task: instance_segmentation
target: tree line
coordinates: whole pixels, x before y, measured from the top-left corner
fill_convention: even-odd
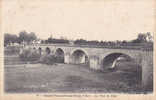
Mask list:
[[[120,40],[114,41],[102,41],[94,40],[90,41],[83,39],[78,39],[72,42],[75,44],[80,45],[109,45],[107,46],[111,45],[109,46],[114,45],[127,45],[142,44],[146,43],[147,44],[153,44],[153,37],[150,32],[146,32],[148,33],[139,33],[137,37],[135,37],[137,38],[130,41],[122,40],[124,41],[118,41]],[[20,44],[24,42],[28,44],[35,40],[35,41],[38,40],[39,40],[34,32],[31,32],[29,33],[25,31],[20,31],[22,32],[19,32],[18,36],[13,34],[7,33],[5,33],[4,38],[4,45],[6,45],[12,43],[18,43]],[[45,40],[41,40],[41,43],[44,44],[59,43],[64,43],[69,44],[70,42],[70,40],[64,38],[58,39],[50,37],[49,38]]]
[[[33,32],[27,33],[29,32],[23,31],[21,31],[18,35],[7,33],[4,34],[4,45],[7,45],[11,43],[19,43],[20,44],[24,42],[30,43],[32,41],[37,39],[37,37],[35,33]]]
[[[148,44],[146,43],[151,44],[153,43],[153,37],[150,32],[146,32],[148,33],[139,33],[136,39],[135,39],[128,41],[124,40],[122,41],[116,40],[118,41],[99,41],[95,40],[93,41],[89,41],[82,39],[78,39],[74,41],[74,44],[79,44],[84,45],[85,44],[100,45],[127,45],[142,44]]]
[[[64,43],[69,44],[69,40],[65,39],[58,39],[50,37],[51,38],[49,38],[46,40],[42,40],[41,43],[44,44],[59,43]]]

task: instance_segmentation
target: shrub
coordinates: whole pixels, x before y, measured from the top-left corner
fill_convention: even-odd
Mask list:
[[[22,61],[36,61],[40,63],[45,64],[52,65],[56,63],[63,63],[64,62],[64,58],[55,56],[56,55],[48,54],[40,55],[39,52],[35,51],[37,50],[29,49],[24,49],[20,52],[19,56]]]
[[[40,59],[40,55],[37,51],[30,49],[23,49],[23,50],[19,55],[20,59],[23,61],[38,61]]]
[[[20,49],[20,47],[18,46],[8,46],[10,47],[5,47],[4,51],[5,55],[15,55],[19,53]]]
[[[39,61],[40,63],[52,65],[52,64],[56,63],[56,56],[52,55],[43,55],[40,59]]]

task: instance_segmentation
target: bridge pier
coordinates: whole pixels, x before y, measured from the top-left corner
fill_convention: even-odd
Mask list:
[[[143,51],[142,58],[142,85],[145,90],[150,90],[148,89],[152,90],[151,89],[153,90],[153,51]]]
[[[95,56],[91,56],[89,60],[89,65],[91,69],[97,70],[101,70],[101,66],[99,57]]]
[[[69,64],[70,62],[70,54],[68,53],[64,55],[64,63]]]

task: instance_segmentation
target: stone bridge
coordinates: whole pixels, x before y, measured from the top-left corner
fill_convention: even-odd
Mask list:
[[[149,85],[153,85],[153,50],[146,50],[139,47],[136,48],[133,46],[129,48],[130,47],[116,48],[118,47],[111,48],[113,47],[107,47],[89,46],[83,46],[64,44],[36,44],[34,45],[29,45],[29,48],[35,49],[39,51],[42,54],[46,53],[51,54],[55,54],[63,57],[64,61],[64,63],[71,64],[75,64],[88,63],[88,64],[91,69],[100,70],[104,68],[103,66],[107,64],[111,63],[117,58],[121,56],[123,56],[134,61],[138,66],[138,67],[142,67],[142,83],[144,87],[148,87]]]

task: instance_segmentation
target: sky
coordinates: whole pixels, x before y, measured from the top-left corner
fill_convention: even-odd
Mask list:
[[[21,31],[25,30],[28,32],[35,32],[38,38],[46,39],[52,35],[52,36],[56,38],[65,37],[68,39],[80,39],[80,38],[88,40],[102,40],[106,41],[123,40],[131,40],[137,37],[138,33],[145,32],[149,32],[154,33],[155,31],[156,13],[154,7],[156,3],[152,0],[94,0],[3,0],[2,5],[2,32],[5,33],[17,34]]]

